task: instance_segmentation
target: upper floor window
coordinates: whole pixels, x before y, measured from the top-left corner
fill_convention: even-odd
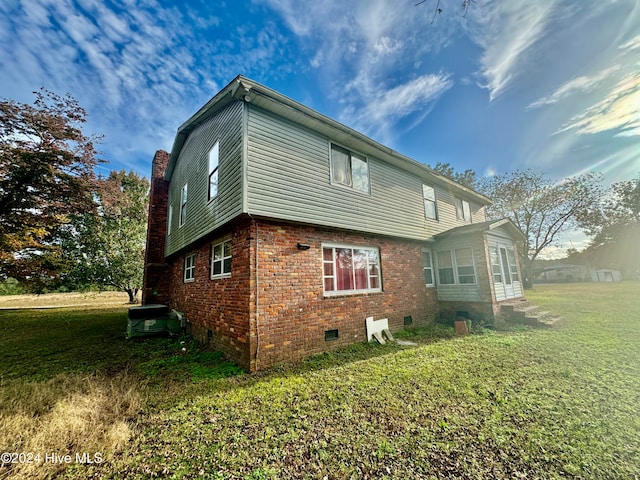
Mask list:
[[[216,142],[212,149],[211,149],[209,153],[208,170],[209,173],[208,178],[208,200],[210,200],[217,196],[218,190],[218,182],[219,160],[219,142]]]
[[[379,253],[377,248],[340,246],[323,246],[323,278],[325,295],[380,292],[381,290]]]
[[[469,202],[460,198],[456,197],[455,200],[456,215],[458,220],[462,220],[466,223],[471,223],[472,219],[471,218],[471,213],[470,206]]]
[[[423,254],[423,268],[425,284],[426,286],[431,287],[435,286],[434,282],[433,271],[432,256],[430,251],[424,249]]]
[[[185,183],[181,190],[180,211],[179,222],[179,226],[183,226],[186,220],[187,194],[188,189],[188,185]]]
[[[171,235],[172,225],[173,209],[173,205],[171,202],[168,207],[167,224],[167,235]]]
[[[331,161],[332,183],[349,187],[361,192],[369,193],[369,171],[367,159],[363,156],[352,152],[348,150],[332,144],[331,147]]]
[[[230,239],[213,245],[212,250],[211,278],[218,278],[231,275],[232,253],[232,243]]]
[[[195,260],[196,256],[195,253],[184,257],[184,276],[183,278],[185,283],[189,282],[193,282],[195,278]]]
[[[435,191],[434,187],[427,185],[423,185],[423,198],[424,202],[425,214],[426,218],[431,219],[437,220],[437,213],[436,202]]]

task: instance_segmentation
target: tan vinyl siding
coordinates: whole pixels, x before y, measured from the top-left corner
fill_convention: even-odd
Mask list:
[[[462,196],[458,192],[454,192],[449,189],[440,186],[436,186],[436,199],[440,223],[438,233],[460,226],[468,224],[462,220],[458,220],[456,215],[455,200],[456,197],[469,201],[471,213],[472,223],[480,223],[485,221],[485,207]]]
[[[236,102],[229,105],[199,126],[191,133],[182,148],[172,175],[169,193],[169,201],[172,205],[171,232],[167,239],[165,254],[169,255],[180,250],[242,213],[242,150],[243,102]],[[208,201],[208,155],[216,140],[220,142],[219,149],[219,176],[218,195],[212,201]],[[184,183],[188,183],[188,194],[186,220],[183,226],[179,227],[179,215],[180,193]]]
[[[440,232],[464,224],[456,220],[453,195],[442,187],[368,155],[370,195],[343,186],[331,184],[330,163],[330,152],[332,140],[296,124],[276,116],[250,104],[248,111],[247,158],[247,210],[252,215],[408,238],[425,240]],[[431,184],[435,188],[439,220],[425,219],[422,184]],[[350,145],[339,142],[333,142],[349,150]]]

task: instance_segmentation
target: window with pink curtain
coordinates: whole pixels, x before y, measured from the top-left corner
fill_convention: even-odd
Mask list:
[[[323,279],[325,292],[357,292],[380,291],[380,281],[379,254],[377,249],[358,247],[323,247]]]

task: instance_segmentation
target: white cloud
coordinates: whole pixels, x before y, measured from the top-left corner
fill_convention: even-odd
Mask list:
[[[602,84],[602,82],[610,78],[612,74],[620,70],[621,65],[615,65],[590,76],[581,76],[568,81],[557,89],[551,94],[532,102],[527,108],[528,110],[556,103],[568,96],[579,93],[587,93],[591,91]]]
[[[530,50],[544,35],[550,22],[555,17],[563,14],[556,0],[550,0],[542,2],[532,2],[528,0],[511,0],[507,2],[497,1],[474,5],[470,12],[473,20],[470,30],[470,36],[484,49],[480,62],[480,74],[484,79],[483,86],[489,90],[490,99],[495,99],[505,91],[513,81],[521,75],[521,70],[531,57]]]
[[[571,118],[557,133],[573,130],[580,134],[593,134],[613,130],[619,130],[616,135],[623,136],[640,136],[640,73],[630,73],[617,83],[604,98],[588,108],[582,113]]]
[[[453,86],[453,82],[448,75],[440,73],[421,76],[402,84],[385,89],[383,85],[369,86],[362,94],[363,105],[356,109],[351,103],[340,116],[340,120],[356,129],[372,135],[385,137],[387,129],[398,121],[417,113],[422,117],[428,113],[433,103],[445,92]]]
[[[341,111],[329,113],[351,126],[383,141],[388,140],[392,130],[400,120],[418,114],[423,119],[437,99],[454,84],[448,73],[432,73],[422,61],[426,52],[437,50],[447,43],[462,19],[462,15],[454,14],[439,17],[433,26],[429,24],[433,10],[426,6],[402,5],[390,0],[355,0],[349,3],[339,0],[305,3],[294,0],[261,0],[281,15],[287,25],[296,34],[304,49],[309,51],[309,67],[315,69],[325,81],[325,95],[339,105]]]

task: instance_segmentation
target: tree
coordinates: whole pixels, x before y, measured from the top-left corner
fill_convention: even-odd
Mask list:
[[[127,293],[131,304],[136,302],[138,292],[142,286],[147,221],[149,181],[133,173],[118,172],[112,171],[108,177],[99,179],[94,195],[98,207],[96,214],[74,214],[62,237],[62,247],[68,268],[67,281],[79,284],[91,284],[114,287]]]
[[[438,162],[432,169],[437,173],[471,189],[475,190],[478,186],[477,175],[475,171],[471,169],[467,169],[461,173],[456,172],[451,164]]]
[[[635,179],[614,183],[595,207],[580,217],[580,224],[593,238],[585,253],[595,266],[614,268],[622,271],[625,276],[631,278],[637,278],[640,274],[640,219],[640,176]]]
[[[6,99],[0,102],[0,277],[31,281],[46,280],[55,277],[61,266],[61,257],[59,247],[53,240],[61,226],[67,221],[70,215],[79,212],[91,212],[95,207],[90,192],[95,179],[93,168],[98,162],[94,145],[98,138],[85,136],[80,127],[86,122],[86,111],[69,95],[62,97],[41,88],[37,95],[33,106]]]
[[[482,180],[479,190],[494,201],[487,209],[487,217],[495,219],[509,217],[525,234],[526,240],[521,249],[521,263],[524,268],[524,286],[531,288],[533,279],[533,262],[543,250],[553,244],[564,233],[577,227],[579,219],[594,208],[599,197],[600,185],[600,176],[592,174],[585,174],[564,179],[558,182],[553,182],[541,173],[530,169],[495,176]]]

